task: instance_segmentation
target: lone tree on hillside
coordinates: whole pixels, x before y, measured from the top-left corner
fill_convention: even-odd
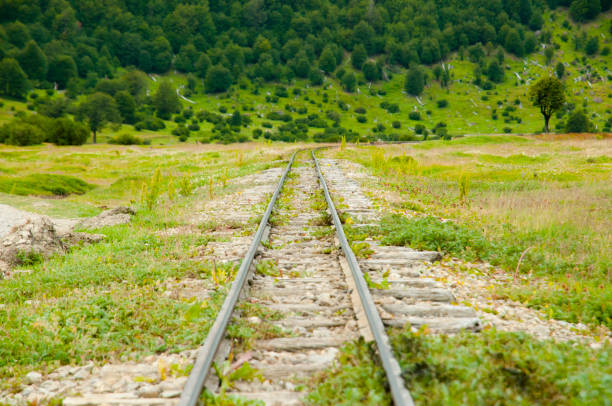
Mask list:
[[[419,96],[423,92],[425,84],[425,79],[423,71],[417,66],[414,66],[409,69],[406,74],[404,87],[406,92],[411,95],[415,96]]]
[[[120,122],[121,117],[114,99],[109,94],[98,92],[91,95],[79,106],[78,113],[79,118],[84,118],[88,123],[93,135],[93,142],[95,145],[97,131],[104,127],[107,122]]]
[[[158,89],[153,98],[153,104],[155,107],[159,118],[166,120],[170,119],[171,115],[179,111],[181,106],[181,105],[175,90],[172,85],[168,80],[162,80]]]
[[[562,107],[565,102],[565,95],[563,85],[559,79],[550,76],[542,79],[535,83],[530,89],[530,98],[535,106],[539,107],[545,121],[544,132],[549,133],[549,122],[550,118],[554,112]]]

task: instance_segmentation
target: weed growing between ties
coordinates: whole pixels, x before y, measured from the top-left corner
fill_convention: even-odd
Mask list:
[[[607,345],[597,351],[570,343],[557,343],[550,341],[538,341],[525,334],[489,330],[478,334],[464,333],[453,336],[427,335],[425,329],[417,332],[395,330],[390,332],[391,341],[402,370],[404,380],[417,404],[440,405],[471,405],[496,404],[531,405],[535,404],[550,405],[601,404],[591,402],[595,399],[609,399],[612,394],[612,387],[608,384],[612,376],[612,347]],[[386,380],[379,360],[371,345],[358,340],[342,348],[336,365],[311,382],[312,391],[306,401],[311,405],[391,405],[391,400],[387,393]]]

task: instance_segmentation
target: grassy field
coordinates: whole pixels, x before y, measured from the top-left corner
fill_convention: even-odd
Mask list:
[[[10,279],[0,280],[0,321],[3,333],[0,337],[0,386],[17,387],[23,374],[32,369],[45,370],[63,364],[81,364],[89,360],[102,361],[137,358],[143,355],[195,347],[202,341],[224,298],[226,281],[214,284],[211,265],[198,259],[198,248],[206,245],[212,238],[196,226],[187,226],[195,204],[239,191],[241,186],[224,186],[229,179],[283,164],[290,145],[275,147],[243,144],[239,146],[208,146],[184,145],[162,148],[109,146],[4,148],[0,152],[5,179],[21,179],[42,173],[70,176],[92,187],[58,199],[0,193],[0,202],[56,217],[76,217],[98,213],[103,208],[122,204],[134,206],[138,211],[130,224],[96,230],[106,235],[106,240],[98,244],[73,248],[68,254],[22,268],[31,271]],[[175,281],[186,277],[194,278],[214,288],[208,301],[185,300],[163,294]],[[169,228],[183,226],[181,233],[164,233]],[[250,232],[246,229],[236,229],[237,233]],[[143,184],[148,185],[143,196]]]
[[[351,147],[337,154],[365,165],[376,178],[370,185],[374,197],[385,198],[389,214],[395,211],[417,214],[415,218],[389,217],[382,221],[380,233],[384,235],[383,242],[390,244],[409,245],[423,249],[438,249],[469,260],[485,260],[508,271],[529,275],[520,288],[512,287],[497,293],[546,311],[551,317],[574,322],[578,321],[612,327],[612,220],[612,138],[588,136],[562,137],[475,136],[446,141],[437,141],[411,145],[391,145],[383,147]],[[442,223],[439,218],[454,219],[449,223]]]

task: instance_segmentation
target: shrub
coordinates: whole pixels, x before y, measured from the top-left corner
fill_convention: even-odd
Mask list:
[[[53,120],[52,124],[51,124],[47,141],[55,144],[56,145],[81,145],[85,143],[89,136],[89,130],[84,124],[75,122],[67,118],[60,118]]]
[[[585,112],[582,110],[577,110],[572,113],[568,119],[565,127],[565,131],[569,133],[573,133],[592,132],[593,126]]]
[[[395,129],[397,129],[401,128],[401,123],[398,121],[393,121],[392,123],[392,127]]]
[[[448,107],[449,102],[445,99],[440,99],[442,100],[437,100],[437,107],[440,108],[444,108]]]
[[[426,134],[426,129],[424,125],[422,124],[416,124],[415,129],[415,133],[418,134]]]
[[[18,121],[14,121],[0,127],[0,142],[10,145],[24,146],[41,144],[44,140],[44,133],[39,127],[26,123]]]
[[[512,133],[512,128],[510,127],[504,127],[503,129],[504,133]]]
[[[354,109],[355,113],[360,114],[366,114],[366,109],[362,107],[358,107]]]
[[[409,116],[410,121],[411,120],[417,121],[421,120],[421,116],[419,112],[417,111],[411,111],[408,116]]]
[[[140,145],[144,144],[144,140],[139,137],[135,136],[131,134],[120,134],[115,137],[110,139],[108,142],[109,144],[124,145]]]
[[[367,117],[363,115],[357,115],[356,118],[359,123],[366,123],[367,121]]]

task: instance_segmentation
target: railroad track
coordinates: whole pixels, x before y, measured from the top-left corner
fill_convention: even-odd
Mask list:
[[[179,402],[179,406],[193,406],[200,402],[204,387],[213,393],[222,391],[223,395],[262,400],[268,405],[298,405],[305,394],[295,388],[317,372],[330,366],[344,343],[362,336],[375,342],[387,377],[393,401],[397,405],[412,405],[413,401],[402,380],[400,367],[393,355],[384,325],[394,326],[431,324],[437,332],[453,332],[465,328],[476,330],[480,327],[472,309],[454,305],[452,294],[432,280],[421,278],[415,269],[420,261],[436,259],[437,253],[421,253],[403,248],[386,250],[371,241],[373,256],[357,260],[344,234],[341,222],[315,153],[297,163],[293,155],[282,176],[217,318],[200,350]],[[329,164],[329,178],[340,191],[363,205],[348,212],[358,220],[366,219],[369,209],[367,199],[359,194],[355,184],[339,178],[338,169]],[[245,362],[259,373],[261,379],[234,382],[230,387],[225,386],[219,371],[225,369],[226,374],[240,367]],[[375,282],[393,269],[391,289],[368,289],[359,261]],[[227,332],[239,330],[241,325],[261,332],[257,338],[232,340]]]

